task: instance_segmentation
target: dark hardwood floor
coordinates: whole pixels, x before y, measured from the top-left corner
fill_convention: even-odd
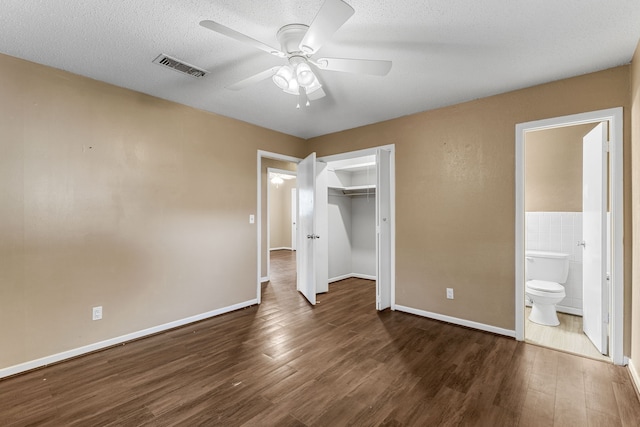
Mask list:
[[[397,312],[375,312],[375,285],[369,281],[350,279],[330,285],[330,293],[319,296],[319,304],[313,309],[295,290],[294,253],[282,251],[272,253],[272,282],[263,286],[263,304],[0,381],[0,426],[50,425],[55,426],[213,426],[335,426],[358,425],[413,426],[467,425],[472,426],[640,426],[640,405],[625,368],[526,344],[507,338]]]

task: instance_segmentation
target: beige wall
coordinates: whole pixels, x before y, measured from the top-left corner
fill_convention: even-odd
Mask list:
[[[633,194],[633,245],[634,249],[633,256],[633,293],[630,299],[632,304],[631,309],[632,324],[631,328],[631,350],[630,357],[636,373],[636,378],[640,378],[640,43],[639,43],[634,56],[631,68],[632,136],[632,148],[631,150],[633,182],[632,190]],[[640,387],[640,383],[635,385]]]
[[[296,179],[285,180],[283,184],[278,185],[269,183],[269,195],[270,199],[269,206],[270,248],[292,248],[292,240],[291,231],[292,227],[291,212],[291,190],[296,187]]]
[[[582,138],[593,128],[595,124],[586,124],[531,132],[527,133],[525,140],[525,210],[533,212],[582,212]]]
[[[383,122],[310,140],[310,148],[321,156],[393,143],[396,147],[396,300],[397,304],[513,330],[515,326],[515,274],[514,270],[515,238],[515,127],[517,123],[621,106],[625,108],[625,152],[629,151],[629,66],[616,68]],[[630,163],[625,161],[626,206],[625,221],[626,229],[630,233]],[[445,287],[454,287],[456,300],[446,300]],[[630,268],[626,268],[626,290],[630,290]],[[630,266],[630,248],[627,243],[626,265]]]
[[[299,156],[305,152],[304,140],[6,56],[0,55],[0,130],[0,329],[0,369],[256,298],[256,225],[249,224],[249,214],[256,214],[256,151],[261,149]],[[104,317],[102,321],[91,321],[91,306],[103,305]]]

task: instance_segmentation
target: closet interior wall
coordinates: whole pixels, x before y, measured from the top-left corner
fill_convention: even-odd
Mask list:
[[[351,277],[357,277],[375,280],[376,276],[376,241],[375,214],[376,204],[375,193],[376,171],[375,165],[337,170],[328,164],[328,180],[329,190],[328,194],[329,258],[329,283]]]

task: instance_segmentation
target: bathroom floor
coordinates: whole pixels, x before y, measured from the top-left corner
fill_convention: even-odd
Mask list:
[[[545,326],[534,323],[528,320],[531,309],[531,307],[525,307],[525,314],[526,318],[525,327],[525,341],[534,344],[588,357],[593,359],[609,361],[611,360],[600,353],[582,331],[582,317],[563,313],[558,313],[560,325],[556,327]]]

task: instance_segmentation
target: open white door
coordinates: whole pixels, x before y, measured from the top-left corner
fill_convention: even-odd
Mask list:
[[[315,247],[314,242],[316,239],[314,226],[315,218],[315,200],[316,154],[312,153],[298,164],[297,171],[298,217],[297,273],[297,290],[302,293],[311,304],[315,306],[316,300],[316,293],[314,251]]]
[[[606,276],[606,261],[607,249],[606,245],[607,179],[607,157],[606,153],[607,131],[606,123],[600,123],[583,138],[583,241],[578,244],[583,246],[583,330],[588,337],[602,354],[608,354],[608,324],[609,298]]]
[[[328,225],[327,217],[328,201],[326,177],[326,164],[316,162],[316,154],[312,153],[298,164],[297,186],[298,208],[298,217],[297,272],[297,288],[307,299],[312,305],[316,305],[316,293],[328,292],[328,250],[327,237]]]
[[[383,310],[391,306],[391,232],[390,225],[391,221],[390,216],[391,195],[390,164],[390,152],[385,150],[377,149],[377,156],[376,215],[376,228],[377,236],[376,240],[377,266],[376,288],[377,292],[376,303],[377,310]]]

